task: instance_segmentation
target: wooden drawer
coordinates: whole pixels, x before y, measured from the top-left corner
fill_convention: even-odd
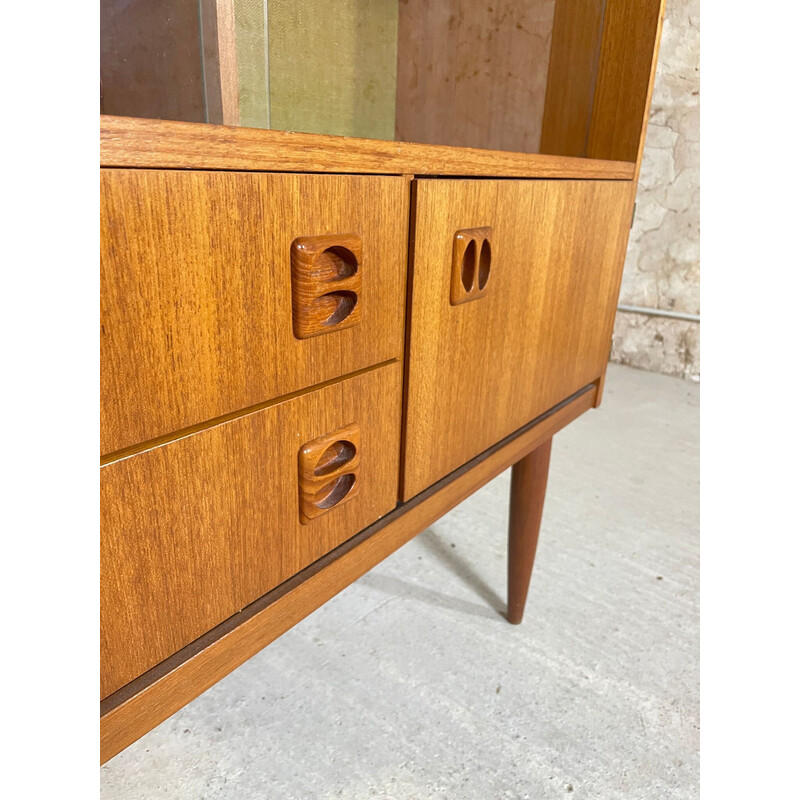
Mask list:
[[[416,183],[415,225],[403,496],[406,500],[603,374],[607,361],[632,205],[632,185],[628,182],[605,181],[421,180]]]
[[[403,355],[409,190],[404,178],[122,169],[103,169],[101,175],[101,453],[108,454]],[[311,321],[336,304],[330,295],[318,300],[328,284],[332,293],[345,275],[349,295],[358,299],[352,318],[323,328],[326,333],[303,338],[297,301],[311,303]],[[334,254],[323,270],[314,260],[313,247],[297,250],[300,284],[293,284],[292,244],[298,237],[332,236],[322,244]],[[358,252],[356,266],[335,247],[339,239]],[[302,286],[304,267],[311,286]]]
[[[110,464],[101,469],[101,696],[107,696],[317,559],[396,506],[402,391],[401,366],[393,363],[285,401]],[[311,462],[311,497],[326,506],[324,485],[329,479],[312,475],[316,464],[334,482],[339,474],[355,474],[353,496],[302,523],[300,477],[308,442]],[[337,471],[336,447],[323,457],[319,438],[343,430],[358,452],[350,453]]]

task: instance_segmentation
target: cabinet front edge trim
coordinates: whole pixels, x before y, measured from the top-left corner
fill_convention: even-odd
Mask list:
[[[634,162],[617,161],[381,140],[182,122],[100,115],[100,159],[102,167],[264,171],[396,175],[406,174],[457,177],[594,179],[599,180],[633,180],[636,166]]]

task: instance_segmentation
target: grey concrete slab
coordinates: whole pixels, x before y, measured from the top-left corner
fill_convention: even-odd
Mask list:
[[[611,364],[603,404],[558,435],[554,442],[548,497],[525,620],[518,628],[504,621],[508,472],[496,479],[317,612],[102,768],[102,800],[201,798],[211,800],[369,798],[397,800],[527,798],[698,798],[699,696],[699,502],[698,385]]]

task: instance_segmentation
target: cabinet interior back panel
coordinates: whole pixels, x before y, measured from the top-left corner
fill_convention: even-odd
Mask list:
[[[398,62],[395,136],[397,140],[536,153],[539,149],[546,90],[555,0],[543,0],[475,3],[464,0],[444,0],[440,2],[410,0],[399,4]]]

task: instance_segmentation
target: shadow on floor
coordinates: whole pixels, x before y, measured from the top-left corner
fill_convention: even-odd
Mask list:
[[[438,608],[444,608],[471,615],[492,619],[505,618],[506,608],[505,603],[465,559],[460,556],[451,545],[446,542],[432,529],[428,529],[415,539],[431,555],[466,584],[484,603],[478,604],[452,597],[435,590],[391,576],[370,572],[361,578],[360,582],[374,589],[394,596],[411,598]]]

